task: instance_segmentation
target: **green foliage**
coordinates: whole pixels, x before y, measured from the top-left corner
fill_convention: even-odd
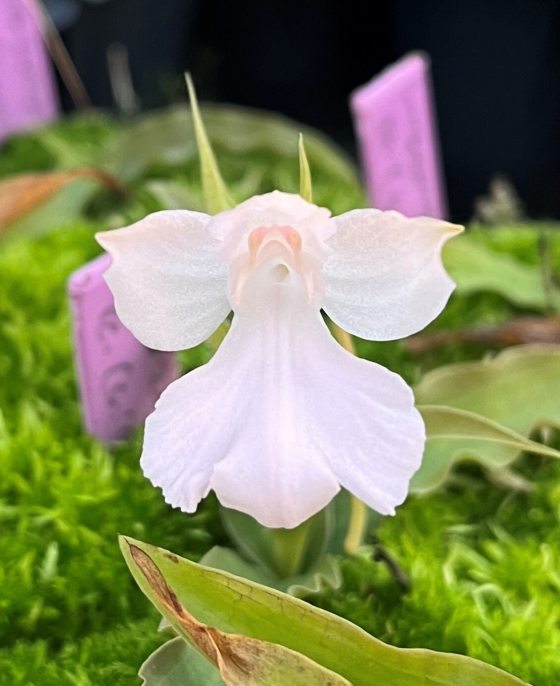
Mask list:
[[[478,461],[490,470],[502,470],[510,465],[523,450],[558,458],[560,454],[546,445],[541,445],[527,439],[538,429],[547,430],[560,428],[560,396],[554,391],[560,384],[560,345],[524,345],[507,349],[494,358],[443,366],[428,373],[415,388],[416,401],[425,419],[428,439],[421,469],[413,476],[412,487],[416,490],[428,490],[441,484],[455,462],[461,459],[472,459]]]
[[[170,640],[162,646],[143,664],[139,674],[144,679],[143,686],[224,686],[224,682],[221,678],[217,669],[182,638],[177,637]]]
[[[257,193],[279,190],[297,193],[299,189],[298,165],[299,161],[298,134],[302,130],[313,180],[314,203],[326,205],[336,214],[365,205],[366,201],[354,167],[345,154],[321,134],[275,114],[239,107],[208,105],[201,107],[204,123],[224,180],[233,197],[239,201]],[[145,199],[145,181],[147,177],[167,180],[170,176],[193,196],[198,209],[205,209],[200,179],[199,161],[192,118],[188,109],[181,106],[149,114],[130,126],[115,142],[107,147],[103,159],[104,168],[131,184],[138,195]]]
[[[317,602],[323,607],[347,617],[385,641],[402,646],[419,646],[467,654],[497,665],[537,686],[548,686],[556,682],[560,669],[560,607],[558,603],[560,558],[558,531],[560,520],[560,464],[556,461],[527,458],[522,463],[523,473],[535,481],[533,492],[505,492],[482,480],[477,469],[463,467],[446,491],[409,499],[394,518],[385,518],[376,534],[396,558],[411,580],[411,590],[404,592],[383,564],[363,556],[342,562],[344,582],[340,591],[325,593]]]
[[[426,650],[403,650],[386,644],[360,630],[356,625],[283,593],[233,575],[199,565],[156,547],[121,536],[121,548],[130,570],[141,589],[180,636],[206,653],[214,663],[216,653],[221,653],[226,670],[218,663],[224,681],[232,686],[279,686],[295,685],[371,686],[372,673],[385,686],[414,686],[428,677],[435,686],[474,686],[483,683],[489,686],[527,686],[515,677],[484,663],[463,656]],[[250,679],[226,678],[229,661]],[[210,628],[213,650],[208,650],[208,642],[199,639]],[[237,677],[237,668],[231,674]]]
[[[51,169],[63,169],[95,163],[104,149],[117,137],[119,130],[117,123],[99,112],[65,119],[33,132],[16,136],[4,143],[0,155],[0,177],[30,171],[43,171]]]
[[[54,659],[46,642],[41,640],[31,643],[20,642],[10,648],[0,649],[0,683],[12,686],[128,686],[138,683],[136,676],[139,668],[146,656],[166,640],[166,636],[156,633],[157,619],[155,613],[146,618],[133,623],[123,623],[111,630],[92,634],[77,642],[68,641]]]
[[[445,248],[445,260],[446,266],[456,283],[458,293],[465,294],[476,292],[496,292],[510,302],[521,307],[526,307],[544,310],[552,306],[558,308],[560,304],[560,293],[557,287],[550,285],[548,293],[542,271],[539,265],[528,264],[512,255],[495,250],[477,236],[475,231],[471,230],[450,242]]]
[[[132,574],[142,590],[177,634],[198,651],[217,669],[227,686],[353,686],[344,677],[330,669],[327,660],[319,659],[328,648],[315,647],[315,656],[294,646],[297,637],[307,639],[306,632],[314,624],[317,617],[326,614],[290,597],[231,574],[205,567],[177,556],[163,549],[121,536],[120,541],[121,550]],[[206,686],[205,676],[192,679],[187,670],[184,686]],[[292,637],[286,640],[285,624],[290,617],[299,619],[301,624],[292,626]],[[323,640],[328,644],[331,632],[323,626]],[[331,617],[337,628],[346,624],[341,618]],[[190,613],[190,606],[196,607],[197,616]],[[157,680],[152,686],[162,686],[162,680]],[[503,686],[515,686],[512,680]],[[317,634],[317,625],[310,632]]]

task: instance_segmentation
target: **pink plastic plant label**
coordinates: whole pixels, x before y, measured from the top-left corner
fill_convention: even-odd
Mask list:
[[[0,0],[0,140],[13,133],[45,122],[57,117],[57,107],[52,74],[39,27],[40,17],[32,0]]]
[[[382,210],[395,209],[407,216],[424,215],[439,218],[447,216],[431,88],[429,57],[421,53],[411,53],[398,62],[389,67],[367,84],[357,89],[351,96],[351,104],[369,196],[374,207]]]
[[[91,435],[108,442],[124,439],[151,413],[160,394],[180,374],[176,354],[151,350],[142,345],[119,320],[115,311],[113,297],[103,278],[103,274],[111,263],[111,258],[106,254],[79,269],[71,275],[68,286],[73,315],[73,327],[76,364],[80,388],[85,428]]]

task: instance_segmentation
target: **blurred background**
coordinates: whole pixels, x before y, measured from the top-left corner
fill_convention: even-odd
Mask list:
[[[411,49],[424,49],[431,56],[441,144],[452,217],[461,221],[471,217],[474,199],[486,192],[493,175],[502,173],[510,180],[532,217],[560,217],[560,3],[556,0],[395,0],[391,2],[264,0],[160,0],[44,0],[95,106],[115,107],[107,61],[125,55],[136,97],[133,106],[145,110],[185,99],[182,73],[186,69],[191,70],[201,98],[274,110],[321,129],[352,152],[355,146],[348,104],[348,93]],[[59,83],[64,110],[72,110],[73,104],[63,85]]]

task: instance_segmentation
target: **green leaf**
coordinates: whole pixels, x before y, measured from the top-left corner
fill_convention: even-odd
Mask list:
[[[154,179],[149,181],[145,184],[145,188],[155,199],[160,204],[163,209],[183,209],[187,208],[202,211],[205,209],[202,205],[198,206],[198,200],[195,194],[191,193],[184,185],[175,181],[169,180]]]
[[[173,615],[165,598],[175,598],[178,603],[189,606],[189,611],[201,622],[214,626],[221,632],[232,632],[261,641],[270,642],[299,653],[346,679],[354,686],[370,686],[375,683],[385,686],[417,686],[421,684],[437,686],[522,686],[523,682],[499,669],[468,657],[419,649],[399,649],[383,643],[347,621],[295,598],[223,572],[206,568],[150,545],[121,537],[121,548],[134,578],[147,597],[172,621]]]
[[[294,529],[269,529],[259,524],[255,519],[244,513],[221,507],[220,512],[222,521],[232,541],[247,558],[257,563],[279,578],[294,576],[310,570],[327,550],[333,526],[333,515],[332,508],[326,508]]]
[[[545,290],[542,271],[538,266],[530,265],[522,262],[511,255],[498,252],[476,240],[474,236],[468,232],[447,243],[443,252],[444,264],[457,285],[457,293],[464,294],[481,291],[488,291],[497,293],[513,304],[523,307],[546,309],[551,301],[555,306],[560,307],[560,291],[553,288],[549,295]]]
[[[230,105],[206,105],[203,109],[204,120],[211,140],[233,153],[240,154],[255,151],[265,151],[270,158],[294,158],[294,144],[300,133],[304,136],[307,156],[314,169],[320,169],[334,181],[335,179],[345,184],[360,187],[359,175],[354,161],[343,149],[318,130],[308,127],[276,113]]]
[[[317,130],[302,125],[275,113],[237,106],[206,103],[200,108],[206,131],[214,149],[219,149],[230,155],[245,155],[259,153],[266,156],[266,165],[270,166],[272,160],[293,160],[297,163],[294,144],[300,131],[304,135],[307,155],[315,170],[319,170],[332,179],[332,184],[337,183],[356,189],[361,188],[355,164],[345,151]],[[121,179],[134,181],[153,165],[168,165],[172,167],[181,167],[195,159],[197,154],[192,113],[187,107],[181,105],[146,114],[130,125],[105,152],[105,167]]]
[[[81,217],[86,207],[99,190],[99,184],[91,180],[79,179],[61,189],[53,196],[27,214],[11,224],[6,232],[0,235],[0,240],[4,244],[13,239],[28,238],[40,236],[75,222]]]
[[[560,452],[548,446],[529,439],[481,415],[450,407],[431,405],[419,405],[418,408],[422,415],[426,425],[427,444],[422,465],[411,481],[411,490],[418,492],[433,490],[444,482],[453,464],[462,459],[472,459],[478,461],[491,470],[504,470],[511,461],[522,451],[560,459]]]
[[[235,204],[230,195],[222,178],[211,146],[208,138],[200,112],[194,87],[189,74],[186,74],[186,82],[191,106],[194,129],[200,159],[201,179],[206,209],[211,215],[230,208]]]
[[[232,549],[214,545],[200,560],[203,565],[231,573],[244,578],[285,592],[299,598],[303,598],[328,590],[339,589],[343,583],[338,560],[330,555],[326,555],[319,559],[313,567],[304,573],[289,577],[280,578],[262,565],[249,562],[238,553]]]
[[[312,182],[310,168],[305,149],[303,134],[300,132],[298,143],[299,162],[300,174],[300,193],[301,197],[311,203],[313,201]]]
[[[249,561],[244,558],[236,551],[230,548],[219,546],[214,546],[204,555],[200,561],[202,565],[227,572],[244,578],[250,581],[277,588],[278,581],[278,577],[272,573],[265,566]]]
[[[410,484],[413,490],[425,491],[440,485],[455,462],[467,458],[479,461],[487,468],[502,470],[517,458],[523,450],[553,457],[560,457],[558,451],[530,440],[529,436],[537,429],[543,427],[560,427],[560,346],[548,345],[528,345],[509,349],[494,358],[445,366],[429,372],[415,388],[416,400],[427,424],[428,439],[422,465]]]
[[[330,555],[324,555],[316,564],[312,569],[305,573],[290,579],[284,580],[284,588],[279,587],[279,590],[283,590],[290,595],[302,599],[318,593],[340,589],[343,581],[339,563],[337,559]]]
[[[560,458],[560,452],[544,444],[533,441],[489,419],[471,412],[450,407],[430,405],[421,405],[417,407],[422,414],[426,425],[427,436],[431,439],[453,439],[480,440],[503,444],[516,449],[556,458]]]
[[[226,686],[352,686],[347,680],[296,651],[277,644],[237,634],[224,632],[210,625],[201,622],[188,612],[152,557],[133,541],[125,541],[123,548],[127,561],[137,581],[143,580],[143,589],[156,607],[170,623],[176,632],[217,667]]]
[[[145,661],[139,672],[139,677],[143,679],[143,686],[224,686],[224,682],[221,678],[218,669],[202,656],[182,638],[176,637],[161,646]]]

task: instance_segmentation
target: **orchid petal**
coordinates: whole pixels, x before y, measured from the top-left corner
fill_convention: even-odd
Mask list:
[[[198,503],[212,488],[224,505],[246,512],[268,527],[294,527],[327,505],[342,484],[381,513],[391,513],[405,498],[410,477],[420,464],[424,440],[423,420],[413,406],[413,394],[401,378],[377,365],[351,356],[331,336],[316,306],[303,299],[304,285],[298,274],[268,263],[248,281],[247,293],[226,337],[211,362],[173,383],[163,394],[147,422],[141,465],[147,478],[162,489],[167,502],[188,512],[194,511]]]
[[[455,285],[444,269],[440,255],[442,247],[447,240],[461,231],[461,227],[440,220],[424,217],[408,218],[397,212],[364,209],[351,211],[333,219],[338,230],[326,243],[332,250],[323,267],[326,291],[324,309],[334,322],[350,333],[371,340],[390,340],[405,337],[422,329],[440,313]]]
[[[207,339],[226,317],[230,309],[227,297],[227,265],[215,254],[219,243],[209,235],[207,228],[210,217],[200,212],[176,210],[157,212],[126,228],[97,234],[96,239],[112,255],[112,264],[105,274],[105,278],[114,295],[116,311],[120,319],[145,346],[161,350],[179,350],[192,347]]]

